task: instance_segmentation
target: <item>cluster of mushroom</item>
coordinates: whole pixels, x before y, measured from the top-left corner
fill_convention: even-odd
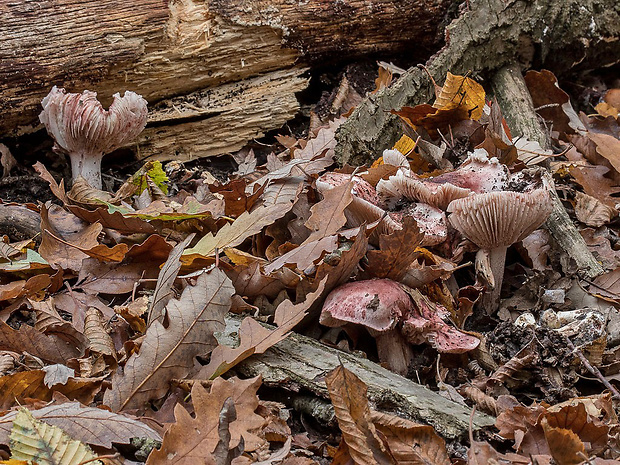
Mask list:
[[[479,340],[452,327],[442,320],[447,317],[448,311],[440,305],[434,304],[416,290],[405,291],[404,287],[397,282],[387,279],[374,279],[349,283],[339,287],[330,293],[324,304],[320,318],[320,324],[330,327],[364,326],[376,340],[379,359],[395,372],[406,375],[413,353],[410,344],[419,344],[427,341],[441,353],[462,353],[477,348]]]
[[[54,150],[68,155],[71,160],[73,184],[81,177],[92,187],[102,189],[101,168],[101,161],[104,155],[113,151],[135,139],[144,129],[147,119],[147,102],[142,96],[127,90],[122,98],[117,92],[113,97],[113,101],[108,110],[104,109],[98,100],[95,92],[85,90],[81,93],[67,93],[65,89],[54,86],[50,92],[42,101],[43,110],[39,116],[41,121],[55,142]]]
[[[421,178],[411,171],[405,156],[394,150],[384,151],[384,163],[398,167],[396,173],[387,179],[378,181],[376,190],[361,177],[331,173],[323,176],[317,180],[317,188],[320,192],[353,179],[354,200],[347,208],[346,215],[351,226],[357,226],[364,222],[370,223],[383,218],[380,233],[389,233],[401,227],[403,216],[413,216],[424,235],[423,246],[433,246],[444,242],[448,236],[448,224],[480,248],[476,259],[479,270],[488,270],[485,274],[487,289],[483,305],[496,311],[502,282],[506,251],[509,246],[525,238],[545,221],[552,209],[552,202],[549,190],[533,175],[530,180],[516,183],[517,176],[511,176],[507,168],[495,158],[489,159],[485,149],[476,149],[456,170],[429,178]],[[448,223],[446,213],[450,214]]]
[[[511,176],[506,166],[494,158],[489,159],[486,150],[478,149],[456,170],[430,178],[421,178],[412,172],[405,156],[395,151],[384,151],[384,163],[398,167],[396,173],[387,179],[379,181],[376,188],[357,176],[328,174],[318,179],[317,187],[320,192],[353,179],[352,191],[354,199],[347,209],[346,214],[351,227],[383,219],[381,233],[389,233],[400,228],[403,216],[412,216],[425,236],[422,245],[433,246],[446,240],[450,226],[480,248],[476,258],[476,267],[482,274],[487,290],[480,305],[490,314],[498,309],[507,248],[526,237],[541,225],[551,213],[553,204],[549,189],[535,172]],[[376,339],[380,359],[385,362],[395,371],[405,373],[412,354],[409,345],[429,341],[441,352],[462,352],[476,348],[478,340],[451,327],[444,322],[447,312],[443,307],[430,303],[420,294],[412,301],[413,294],[404,293],[400,284],[387,280],[371,280],[347,284],[336,289],[327,297],[321,316],[321,323],[327,326],[361,325],[367,328]]]

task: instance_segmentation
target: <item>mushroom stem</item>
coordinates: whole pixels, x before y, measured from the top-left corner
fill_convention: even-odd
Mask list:
[[[371,331],[375,338],[377,346],[378,355],[380,361],[386,363],[391,370],[404,376],[407,374],[410,363],[413,357],[413,352],[409,344],[396,328],[394,330],[378,333]]]
[[[70,155],[72,172],[72,176],[73,184],[81,176],[92,187],[96,189],[102,189],[101,168],[103,153],[99,155],[94,155],[90,153],[79,152]]]
[[[505,260],[508,247],[506,246],[500,246],[495,248],[488,250],[488,255],[490,267],[494,282],[494,287],[484,294],[481,300],[481,307],[485,309],[486,313],[490,315],[497,311],[499,307],[501,290],[505,268]]]

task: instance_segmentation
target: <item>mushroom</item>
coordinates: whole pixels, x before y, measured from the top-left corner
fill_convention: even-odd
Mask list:
[[[345,284],[337,288],[330,293],[324,303],[320,318],[320,324],[330,327],[340,327],[346,325],[359,325],[367,328],[370,334],[375,337],[379,358],[383,362],[392,370],[401,374],[406,374],[413,354],[409,345],[404,339],[397,326],[413,309],[412,301],[409,296],[397,282],[387,279],[375,279],[373,280],[359,281]]]
[[[452,200],[465,197],[473,193],[481,193],[499,190],[503,189],[508,179],[508,169],[495,158],[488,159],[486,149],[476,149],[457,170],[435,177],[426,179],[418,177],[407,169],[402,168],[394,175],[385,180],[380,180],[377,185],[377,192],[383,203],[389,207],[393,207],[398,201],[404,198],[411,201],[422,202],[441,209],[445,210]]]
[[[449,325],[444,320],[450,317],[450,312],[443,306],[433,302],[426,296],[416,289],[410,289],[409,293],[414,303],[415,311],[411,312],[407,319],[403,321],[402,332],[406,340],[412,344],[419,344],[427,340],[439,353],[462,353],[470,351],[478,347],[480,340]]]
[[[425,234],[420,246],[434,246],[440,244],[446,240],[448,232],[446,217],[443,211],[430,205],[423,203],[412,203],[401,210],[396,212],[390,212],[389,216],[400,225],[406,216],[413,217],[420,231]]]
[[[66,93],[65,89],[54,87],[42,101],[43,111],[38,116],[55,142],[54,149],[68,155],[71,160],[73,183],[81,176],[93,187],[98,189],[102,189],[101,172],[101,161],[104,155],[135,139],[145,127],[147,115],[147,101],[135,92],[126,91],[122,98],[117,92],[108,110],[104,110],[95,92],[86,90],[81,93]]]
[[[445,210],[450,202],[458,198],[466,197],[472,193],[471,189],[462,188],[450,183],[439,184],[430,180],[424,180],[419,178],[411,173],[401,169],[395,175],[391,176],[386,180],[380,180],[377,185],[377,194],[384,204],[392,208],[403,198],[411,201],[424,203]]]
[[[380,202],[376,192],[373,186],[362,178],[358,176],[339,173],[326,173],[317,179],[316,184],[317,190],[321,193],[334,187],[353,181],[352,193],[353,197],[351,204],[346,208],[345,213],[349,226],[356,227],[364,223],[369,224],[382,219],[384,220],[378,226],[377,233],[382,234],[389,234],[396,230],[401,229],[401,225],[390,218],[383,209],[379,206]]]
[[[552,201],[549,191],[545,188],[539,188],[526,192],[500,191],[473,195],[452,201],[448,207],[449,223],[481,249],[476,258],[477,263],[488,259],[490,293],[485,294],[481,302],[482,306],[490,313],[498,309],[507,248],[511,245],[525,238],[542,224],[552,212]]]

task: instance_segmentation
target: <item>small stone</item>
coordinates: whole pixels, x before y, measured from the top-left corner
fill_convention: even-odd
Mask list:
[[[542,297],[542,302],[549,304],[563,304],[565,300],[565,291],[561,289],[550,289],[545,291]]]

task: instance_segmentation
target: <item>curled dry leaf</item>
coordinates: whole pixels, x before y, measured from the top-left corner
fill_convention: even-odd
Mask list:
[[[169,327],[165,327],[156,319],[148,328],[139,353],[131,356],[122,370],[118,370],[112,377],[112,388],[107,390],[104,396],[104,403],[115,411],[133,408],[142,408],[147,401],[162,397],[168,390],[167,380],[185,377],[192,367],[196,356],[210,353],[218,345],[213,333],[224,329],[224,318],[230,307],[234,289],[231,282],[221,270],[215,268],[209,273],[204,273],[199,276],[195,285],[186,287],[179,300],[170,300],[166,308],[169,319]]]
[[[356,464],[376,464],[381,465],[397,463],[378,434],[372,420],[367,397],[367,387],[357,376],[341,365],[330,372],[325,378],[326,383],[344,441],[348,447],[350,456]]]
[[[371,410],[371,418],[377,430],[382,433],[398,465],[419,465],[423,464],[444,465],[449,465],[451,462],[447,451],[445,442],[435,431],[431,426],[418,424],[396,416]]]
[[[585,452],[585,446],[576,433],[571,430],[557,427],[550,426],[544,418],[541,423],[544,431],[544,433],[551,455],[558,465],[578,465],[582,463],[587,456]]]
[[[88,340],[88,347],[90,352],[103,355],[109,357],[115,361],[117,360],[116,350],[112,339],[105,329],[105,327],[102,313],[95,307],[89,307],[86,313],[85,320],[84,334]]]

